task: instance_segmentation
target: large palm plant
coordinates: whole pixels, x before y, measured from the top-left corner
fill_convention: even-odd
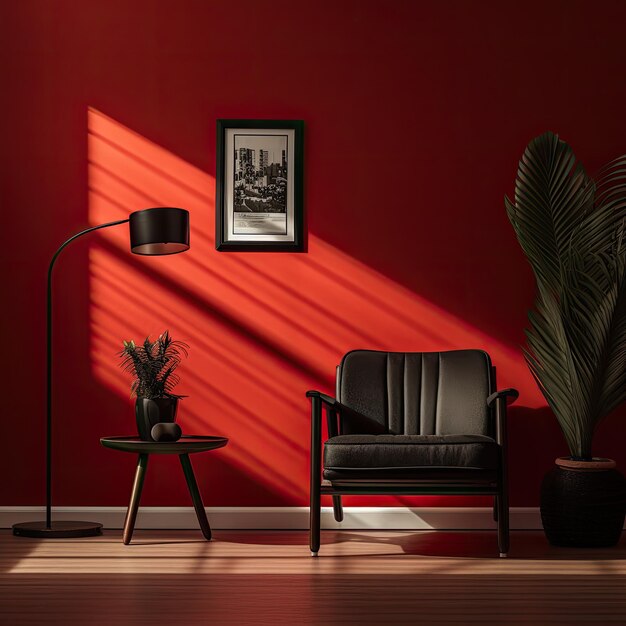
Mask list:
[[[593,434],[596,426],[601,419],[626,399],[626,242],[625,237],[626,199],[626,155],[605,167],[596,181],[592,180],[577,161],[571,147],[552,133],[545,133],[530,142],[520,162],[517,174],[514,201],[505,198],[507,213],[536,277],[537,293],[534,307],[529,313],[530,328],[526,330],[528,345],[525,356],[531,371],[562,429],[572,456],[578,459],[591,459]]]

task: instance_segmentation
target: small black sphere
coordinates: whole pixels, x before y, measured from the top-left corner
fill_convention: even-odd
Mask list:
[[[159,442],[173,442],[179,440],[182,434],[182,430],[178,424],[169,422],[163,422],[155,424],[151,431],[151,435],[154,441]]]

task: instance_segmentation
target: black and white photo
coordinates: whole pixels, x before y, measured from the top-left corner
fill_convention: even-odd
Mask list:
[[[218,250],[300,250],[302,246],[302,147],[303,122],[295,120],[217,120],[217,149],[216,246]]]

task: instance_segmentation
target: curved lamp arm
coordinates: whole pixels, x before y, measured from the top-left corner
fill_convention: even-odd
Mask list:
[[[46,401],[47,411],[46,467],[46,524],[47,528],[51,528],[51,518],[52,498],[51,494],[52,456],[52,335],[52,274],[54,265],[59,255],[66,246],[76,239],[88,233],[96,230],[129,222],[129,219],[106,223],[86,229],[72,236],[61,245],[55,253],[52,258],[49,266],[47,278],[47,359],[46,363],[47,373],[47,397]]]

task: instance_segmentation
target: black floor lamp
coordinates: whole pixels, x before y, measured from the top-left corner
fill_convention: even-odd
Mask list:
[[[131,213],[129,219],[111,222],[92,227],[82,231],[71,237],[61,245],[52,258],[49,266],[47,288],[47,418],[46,451],[46,521],[20,523],[13,525],[13,534],[17,536],[45,538],[60,538],[93,536],[101,534],[102,524],[93,522],[73,521],[51,521],[52,505],[51,491],[52,461],[52,280],[52,273],[55,262],[62,250],[71,242],[81,236],[92,231],[129,222],[131,252],[142,255],[167,255],[186,251],[189,247],[189,214],[185,209],[166,207],[141,210]]]

